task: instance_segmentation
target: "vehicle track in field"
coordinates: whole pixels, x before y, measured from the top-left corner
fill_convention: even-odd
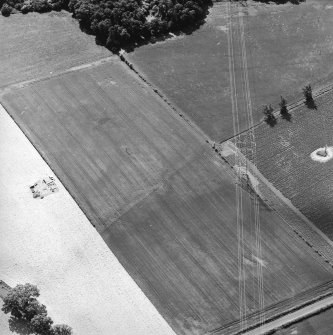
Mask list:
[[[240,132],[240,118],[246,118],[247,129],[253,129],[254,123],[250,87],[246,47],[243,16],[244,14],[243,7],[227,2],[227,11],[229,20],[228,25],[228,51],[232,110],[234,134],[237,143],[242,140],[238,135]],[[238,251],[239,273],[240,277],[244,276],[244,238],[243,234],[244,224],[253,225],[253,233],[255,236],[255,244],[252,248],[252,255],[259,260],[263,260],[261,242],[259,201],[258,197],[253,197],[253,213],[248,220],[242,216],[242,198],[238,181],[236,185],[237,221],[237,225],[239,233],[238,240]],[[252,282],[252,287],[244,280],[239,287],[240,311],[240,332],[247,327],[246,322],[247,304],[245,298],[246,294],[246,290],[251,289],[256,292],[258,301],[256,309],[263,312],[265,308],[263,273],[263,265],[257,260],[256,265],[257,276],[256,283]],[[242,160],[237,151],[235,155],[236,165],[236,172],[239,182],[244,178],[242,170],[246,173],[245,178],[248,178],[248,170],[247,161]],[[254,132],[250,130],[245,144],[246,150],[252,157],[256,162],[256,141]],[[265,323],[264,313],[260,313],[260,324]],[[258,193],[257,186],[254,186],[255,193]],[[237,74],[236,69],[241,69]]]

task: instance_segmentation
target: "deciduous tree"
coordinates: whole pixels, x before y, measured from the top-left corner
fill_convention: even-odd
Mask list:
[[[53,335],[52,332],[52,326],[53,322],[51,318],[45,314],[39,314],[35,316],[34,316],[30,323],[31,325],[32,330],[37,334],[40,335]]]
[[[53,335],[72,335],[72,328],[67,325],[63,324],[58,324],[60,325],[55,325],[53,328]]]
[[[280,108],[280,111],[281,117],[289,121],[291,120],[291,116],[289,112],[287,107],[287,103],[286,99],[284,99],[281,95],[281,99],[279,104]]]
[[[10,313],[14,317],[18,319],[24,319],[30,321],[36,315],[42,313],[46,313],[46,307],[38,302],[37,298],[40,294],[37,286],[28,283],[24,285],[18,285],[10,291],[4,299],[4,303],[1,309],[5,314]]]
[[[265,107],[264,105],[264,109],[263,113],[265,114],[265,122],[271,126],[272,127],[277,123],[276,118],[273,113],[274,111],[271,105],[266,105]]]

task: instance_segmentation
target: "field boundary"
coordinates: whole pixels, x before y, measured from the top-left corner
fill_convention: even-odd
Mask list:
[[[319,88],[315,89],[313,89],[313,95],[314,99],[315,99],[324,95],[328,93],[333,90],[333,82],[330,83],[325,85]],[[264,123],[266,122],[263,118],[261,121],[257,123],[253,126],[246,129],[230,137],[229,138],[217,143],[222,144],[231,141],[235,139],[239,136],[246,133],[251,130],[255,129]],[[300,106],[304,105],[304,99],[302,98],[287,105],[288,111],[290,113],[295,112]],[[280,118],[280,111],[275,109],[273,113],[276,118]]]
[[[321,313],[332,308],[333,304],[333,296],[331,295],[318,301],[313,302],[309,305],[305,306],[300,309],[293,311],[288,314],[270,322],[266,325],[261,326],[263,327],[256,328],[245,333],[244,335],[258,335],[271,334],[279,329],[283,328],[288,327],[301,321],[309,318],[310,317]],[[298,317],[297,314],[301,314]]]
[[[326,298],[333,296],[333,281],[331,281],[301,293],[294,297],[284,300],[267,308],[262,312],[257,312],[247,316],[245,322],[246,326],[244,329],[240,330],[239,320],[236,321],[224,326],[212,330],[206,333],[206,335],[237,335],[246,334],[255,329],[257,330],[262,325],[260,316],[264,313],[265,315],[265,324],[276,320],[289,314],[300,310],[305,307],[310,306]],[[333,300],[331,304],[333,306]]]
[[[234,157],[233,156],[236,152],[247,165],[250,173],[256,177],[260,182],[259,187],[262,199],[271,209],[276,211],[298,236],[303,239],[306,243],[328,263],[333,267],[333,242],[320,230],[303,214],[277,189],[265,178],[253,163],[246,158],[235,144],[230,141],[228,141],[217,149],[216,149],[221,157],[233,168],[234,162],[233,163]]]
[[[0,109],[2,108],[8,115],[13,121],[18,128],[23,134],[27,139],[32,146],[48,166],[54,175],[60,182],[71,197],[90,223],[96,230],[97,231],[96,225],[91,221],[93,221],[91,217],[89,217],[85,210],[81,205],[74,194],[74,192],[71,192],[67,185],[64,181],[62,177],[60,178],[53,167],[50,165],[52,165],[48,158],[46,156],[43,150],[36,145],[32,140],[31,136],[28,132],[26,128],[25,130],[8,110],[2,101],[0,101]],[[1,95],[0,93],[0,97],[1,99]]]
[[[0,86],[0,97],[12,89],[15,89],[22,88],[31,84],[38,82],[44,81],[49,79],[56,78],[64,74],[65,74],[81,70],[94,67],[110,62],[117,60],[119,58],[115,55],[113,55],[108,57],[100,59],[99,60],[71,67],[67,69],[53,73],[49,75],[35,78],[19,82],[7,85]]]
[[[184,112],[179,107],[174,104],[163,94],[161,89],[154,85],[146,78],[144,76],[125,56],[125,51],[119,55],[121,61],[128,66],[129,69],[134,73],[147,85],[168,105],[171,109],[187,123],[190,127],[194,129],[196,133],[200,135],[200,137],[204,139],[206,143],[211,143],[212,141],[208,134],[207,134]]]

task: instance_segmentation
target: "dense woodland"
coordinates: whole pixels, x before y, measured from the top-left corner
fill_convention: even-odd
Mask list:
[[[24,13],[33,11],[42,12],[64,9],[69,10],[80,23],[82,29],[97,36],[97,41],[115,51],[124,45],[147,41],[153,38],[165,35],[171,32],[179,32],[189,27],[193,27],[202,21],[206,15],[208,8],[211,4],[211,0],[5,0],[2,7],[2,14],[6,16],[10,15],[15,10]]]
[[[86,31],[95,35],[98,43],[105,45],[113,51],[116,51],[123,46],[138,43],[144,43],[158,37],[165,36],[169,33],[174,33],[181,32],[190,28],[194,28],[200,24],[206,16],[208,9],[212,4],[212,0],[0,0],[0,4],[2,15],[7,16],[18,11],[23,13],[34,12],[45,12],[64,9],[72,12],[74,17],[79,20],[81,28]],[[277,3],[284,3],[288,1],[297,3],[304,0],[273,0]],[[269,0],[258,0],[257,1],[266,2]],[[240,2],[247,2],[243,0],[237,0]]]

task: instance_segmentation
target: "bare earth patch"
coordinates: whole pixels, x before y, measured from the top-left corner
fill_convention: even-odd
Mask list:
[[[57,178],[55,178],[59,191],[41,200],[33,199],[29,187],[42,176],[55,176],[50,169],[3,108],[0,106],[0,184],[2,191],[0,197],[1,208],[0,213],[0,235],[5,237],[0,245],[0,278],[12,287],[19,283],[30,282],[37,285],[41,291],[40,301],[47,306],[50,315],[56,323],[66,323],[73,327],[75,334],[104,335],[116,334],[129,335],[168,335],[175,334],[123,268]],[[0,311],[0,334],[10,335],[6,316]]]
[[[319,148],[312,152],[310,156],[312,160],[319,162],[324,163],[332,159],[333,157],[333,147],[329,147],[325,148]]]

